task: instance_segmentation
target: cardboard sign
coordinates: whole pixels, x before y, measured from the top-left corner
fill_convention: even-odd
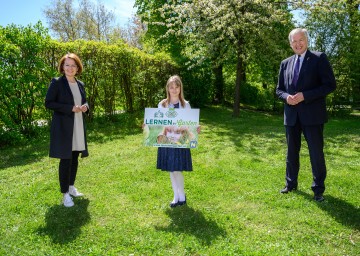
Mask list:
[[[145,111],[143,135],[144,133],[144,145],[147,146],[181,148],[196,148],[198,144],[198,137],[197,128],[199,125],[199,109],[159,108],[146,108]]]

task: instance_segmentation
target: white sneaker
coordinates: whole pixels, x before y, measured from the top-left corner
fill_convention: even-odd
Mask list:
[[[70,195],[68,194],[70,193],[65,193],[63,197],[63,203],[65,207],[70,207],[74,206],[74,203]]]
[[[75,197],[80,197],[84,195],[84,194],[77,191],[77,189],[73,186],[69,186],[69,194]]]

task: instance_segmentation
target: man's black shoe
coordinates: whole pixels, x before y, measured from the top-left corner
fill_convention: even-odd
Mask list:
[[[314,200],[318,202],[321,202],[325,200],[322,194],[317,194],[314,196]]]
[[[286,186],[285,185],[284,189],[281,190],[280,193],[284,193],[282,194],[290,192],[294,190],[297,190],[297,187],[291,188],[290,188]]]

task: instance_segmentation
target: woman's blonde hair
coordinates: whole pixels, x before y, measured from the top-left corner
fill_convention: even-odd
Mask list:
[[[77,73],[77,75],[79,75],[81,74],[83,70],[83,66],[81,61],[79,57],[75,54],[73,53],[69,53],[65,55],[60,59],[58,67],[58,71],[62,74],[64,74],[64,64],[66,59],[69,58],[74,60],[78,68]]]
[[[183,85],[181,79],[178,75],[172,75],[168,80],[166,84],[166,90],[167,98],[162,101],[162,106],[164,107],[168,107],[170,103],[170,95],[169,88],[171,84],[175,84],[178,87],[180,87],[180,92],[179,97],[180,103],[182,107],[185,107],[185,102],[183,90]]]

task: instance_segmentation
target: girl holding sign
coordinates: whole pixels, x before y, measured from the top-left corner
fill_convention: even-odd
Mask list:
[[[186,204],[186,197],[184,189],[184,177],[182,171],[192,171],[192,162],[191,153],[189,148],[179,148],[163,147],[159,147],[157,157],[157,169],[170,172],[170,178],[174,194],[173,201],[169,204],[172,208]],[[179,76],[176,75],[169,78],[167,82],[166,87],[167,98],[162,100],[158,105],[158,108],[177,108],[190,109],[191,107],[188,101],[184,99],[183,89],[183,85],[181,80]],[[200,126],[197,129],[200,134]]]

